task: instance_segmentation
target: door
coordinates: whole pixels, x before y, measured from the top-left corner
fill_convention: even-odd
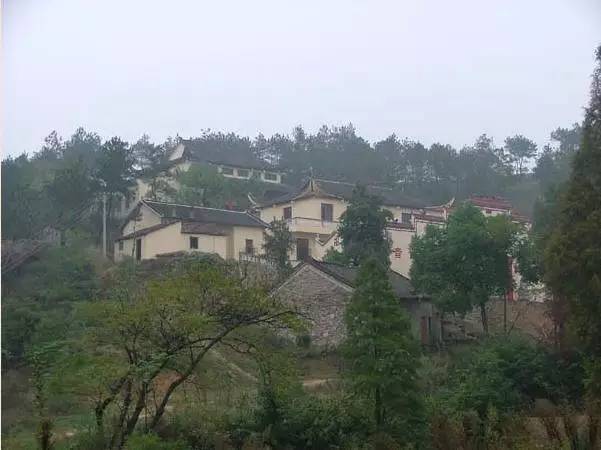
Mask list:
[[[137,238],[135,242],[136,252],[136,260],[141,260],[142,252],[142,240],[140,237],[138,240]]]
[[[296,248],[297,260],[301,261],[309,258],[309,240],[305,238],[297,238],[296,243]]]
[[[425,345],[429,344],[429,338],[428,321],[426,317],[422,315],[420,323],[420,335],[421,343]]]

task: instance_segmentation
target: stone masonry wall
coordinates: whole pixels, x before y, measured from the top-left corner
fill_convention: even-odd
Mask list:
[[[553,325],[547,313],[547,307],[546,303],[525,301],[511,301],[507,303],[507,328],[513,333],[517,332],[528,336],[538,341],[545,342],[551,339],[553,329]],[[504,303],[502,299],[492,299],[487,304],[487,310],[489,326],[489,330],[491,334],[499,334],[503,333],[504,323]],[[447,320],[464,329],[466,335],[478,336],[482,334],[482,327],[481,322],[480,311],[477,307],[463,318],[456,317],[453,321],[450,317],[446,317]]]
[[[306,264],[285,283],[280,287],[276,293],[280,298],[288,303],[295,305],[308,320],[309,334],[311,338],[311,344],[319,347],[332,348],[338,346],[342,341],[345,335],[344,312],[346,305],[352,294],[352,289]]]

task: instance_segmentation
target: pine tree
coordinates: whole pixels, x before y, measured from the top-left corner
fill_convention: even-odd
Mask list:
[[[341,216],[338,232],[342,240],[343,253],[356,265],[360,264],[362,260],[369,258],[375,258],[385,266],[389,266],[390,240],[385,229],[386,223],[392,219],[392,214],[382,207],[381,200],[377,197],[368,194],[364,186],[358,185],[354,190],[350,203],[345,211]]]
[[[284,220],[274,220],[271,224],[269,231],[264,232],[264,241],[263,248],[267,257],[275,263],[278,273],[281,278],[285,277],[291,270],[288,254],[293,249],[293,239],[292,234]]]
[[[364,261],[360,267],[356,283],[357,287],[345,312],[345,319],[347,330],[347,337],[343,346],[343,353],[348,363],[348,379],[352,391],[364,399],[371,405],[375,422],[379,431],[387,432],[404,443],[419,442],[418,437],[423,430],[424,423],[417,383],[417,374],[419,346],[411,332],[409,320],[391,287],[385,267],[373,258]]]
[[[601,45],[596,54],[598,64],[593,74],[590,104],[586,111],[582,132],[582,142],[574,157],[571,177],[559,202],[558,224],[552,233],[545,254],[546,281],[556,295],[563,296],[568,299],[572,318],[590,356],[597,361],[597,374],[591,374],[596,381],[597,393],[601,398]]]

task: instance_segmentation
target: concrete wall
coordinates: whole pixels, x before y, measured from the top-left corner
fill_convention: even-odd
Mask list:
[[[229,236],[218,236],[199,234],[181,234],[181,223],[177,222],[148,234],[140,237],[142,245],[142,259],[150,259],[155,258],[157,254],[185,251],[187,252],[196,251],[208,253],[215,253],[223,258],[227,258],[228,240]],[[134,243],[134,239],[123,240],[123,249],[119,251],[119,243],[115,242],[115,260],[118,261],[126,257],[131,257]],[[190,237],[198,237],[198,249],[190,249]],[[133,255],[135,258],[135,251]]]
[[[245,252],[246,239],[252,239],[256,255],[263,254],[263,242],[264,244],[263,228],[251,227],[245,227],[235,226],[232,231],[231,240],[231,254],[228,255],[228,258],[239,259],[239,254]]]
[[[132,220],[128,221],[123,230],[123,235],[125,235],[152,226],[156,225],[161,223],[161,217],[146,205],[142,204],[140,210],[139,219],[138,221]]]
[[[416,233],[412,230],[398,229],[388,228],[387,231],[391,239],[391,253],[390,255],[391,269],[407,277],[409,276],[409,272],[411,265],[411,257],[409,247],[411,240]]]

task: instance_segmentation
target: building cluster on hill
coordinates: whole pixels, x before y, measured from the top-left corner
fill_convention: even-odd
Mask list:
[[[294,247],[289,256],[293,264],[308,259],[322,260],[329,249],[340,250],[341,244],[337,231],[339,221],[352,196],[354,184],[314,178],[307,179],[298,189],[282,185],[283,171],[274,169],[258,161],[225,159],[220,152],[221,157],[194,153],[194,141],[183,140],[173,151],[164,175],[174,189],[178,188],[174,175],[187,170],[194,164],[212,165],[225,177],[244,179],[255,177],[267,183],[282,186],[267,191],[264,199],[251,199],[254,205],[251,211],[236,211],[150,200],[146,198],[149,191],[148,183],[139,178],[128,202],[123,201],[122,210],[124,221],[115,244],[115,258],[119,260],[129,255],[137,259],[147,259],[170,253],[194,251],[216,253],[226,260],[261,256],[263,245],[263,234],[273,220],[285,220],[293,236]],[[391,242],[390,268],[404,276],[408,276],[411,263],[409,248],[412,237],[423,233],[428,225],[444,224],[454,206],[454,198],[444,205],[428,205],[395,189],[367,185],[367,192],[380,198],[384,207],[389,210],[393,218],[387,227]],[[501,198],[474,196],[469,200],[487,215],[509,214],[517,221],[526,221],[524,217],[516,213],[508,202]]]
[[[278,289],[304,309],[315,321],[310,337],[315,344],[328,347],[338,345],[342,335],[344,305],[353,291],[355,272],[351,269],[322,261],[330,249],[341,250],[341,241],[338,235],[339,221],[353,195],[354,184],[310,177],[297,189],[282,185],[283,172],[252,161],[238,161],[196,156],[190,149],[190,141],[183,141],[172,154],[164,176],[174,189],[178,188],[175,175],[189,169],[194,164],[213,165],[223,177],[247,179],[253,177],[274,185],[262,199],[249,198],[254,206],[247,212],[145,199],[149,188],[144,180],[139,179],[131,197],[137,202],[123,205],[124,219],[114,250],[115,261],[130,257],[139,260],[196,252],[216,254],[227,260],[265,261],[263,250],[265,236],[274,220],[284,220],[292,235],[294,245],[288,257],[296,270]],[[380,197],[383,206],[391,213],[392,219],[386,227],[391,242],[390,265],[390,279],[395,293],[408,307],[417,336],[423,344],[434,345],[443,339],[443,317],[428,300],[415,294],[408,278],[411,265],[410,243],[414,236],[421,236],[429,225],[439,226],[445,223],[455,206],[454,198],[441,205],[428,205],[397,190],[375,186],[366,186],[367,193]],[[515,212],[509,202],[499,197],[472,196],[469,200],[487,216],[507,215],[517,222],[527,222],[526,218]],[[519,282],[519,274],[512,268],[514,279]]]

